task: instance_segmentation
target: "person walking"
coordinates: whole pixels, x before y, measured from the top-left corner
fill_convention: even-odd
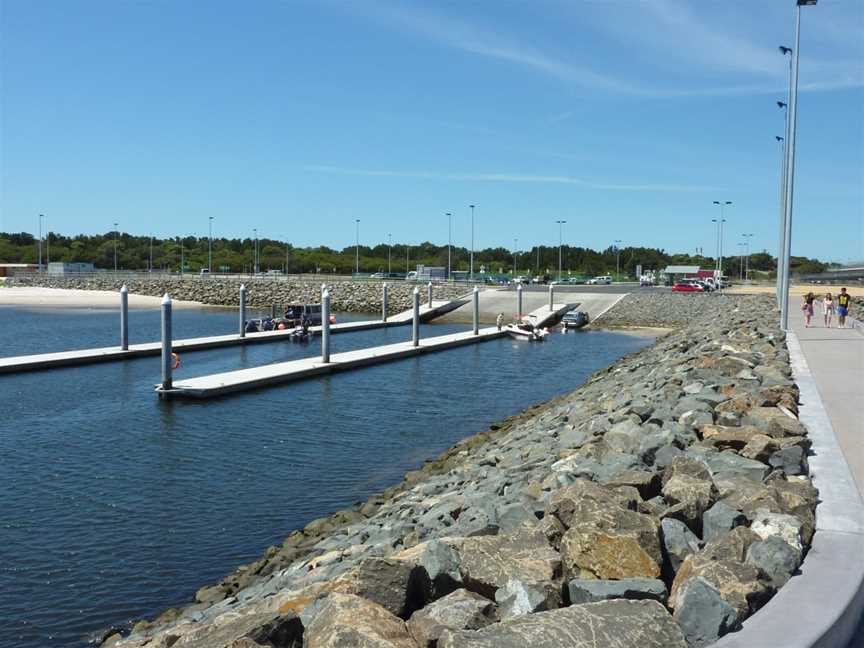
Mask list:
[[[848,314],[851,298],[845,287],[842,287],[837,298],[837,306],[838,324],[840,328],[846,328],[846,318]]]
[[[504,318],[503,313],[499,313],[496,319],[496,324],[498,331],[501,331],[503,324],[503,320]]]
[[[814,308],[815,296],[811,291],[803,297],[802,310],[804,314],[805,322],[805,327],[809,327],[814,313]]]
[[[828,291],[825,295],[822,301],[822,305],[824,324],[826,328],[830,328],[833,318],[835,310],[835,303],[832,294]]]

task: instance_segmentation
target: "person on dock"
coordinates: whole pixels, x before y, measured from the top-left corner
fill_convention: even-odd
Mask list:
[[[805,320],[805,326],[809,328],[814,311],[815,294],[809,291],[803,298],[802,309]]]
[[[835,309],[834,299],[831,293],[827,292],[822,301],[822,305],[824,324],[826,328],[830,328]]]
[[[503,324],[503,322],[504,318],[503,313],[499,313],[496,318],[496,324],[498,331],[501,331]]]
[[[847,289],[843,287],[837,297],[837,304],[838,326],[841,328],[846,328],[846,317],[847,317],[851,299],[850,295],[847,293]]]

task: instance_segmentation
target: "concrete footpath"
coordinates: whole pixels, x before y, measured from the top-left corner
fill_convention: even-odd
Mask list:
[[[805,328],[801,313],[793,311],[790,315],[790,328],[795,332],[836,436],[860,492],[864,494],[864,411],[861,404],[864,399],[864,330],[850,328],[844,329],[833,328],[825,328],[818,313],[813,318],[813,326]]]

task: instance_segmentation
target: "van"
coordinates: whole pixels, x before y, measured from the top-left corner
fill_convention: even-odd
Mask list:
[[[585,282],[590,285],[608,285],[612,283],[612,276],[598,276]]]

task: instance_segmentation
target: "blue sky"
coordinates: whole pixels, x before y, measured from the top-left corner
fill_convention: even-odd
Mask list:
[[[787,65],[776,46],[793,44],[794,0],[699,2],[651,0],[485,2],[323,1],[89,1],[0,0],[0,231],[35,231],[38,213],[46,213],[52,230],[68,234],[105,232],[117,221],[121,230],[141,234],[206,236],[208,216],[214,216],[214,236],[250,236],[253,230],[300,245],[348,246],[354,242],[354,218],[361,219],[361,242],[447,240],[447,211],[455,214],[453,241],[468,245],[471,202],[476,204],[476,246],[558,244],[557,219],[566,219],[565,241],[602,249],[614,240],[677,251],[714,250],[713,200],[730,200],[725,248],[733,252],[743,233],[753,233],[752,249],[776,251],[779,153],[774,137],[783,133],[783,117],[774,102],[785,97]],[[846,262],[864,258],[864,7],[860,0],[823,0],[803,11],[793,253]]]

